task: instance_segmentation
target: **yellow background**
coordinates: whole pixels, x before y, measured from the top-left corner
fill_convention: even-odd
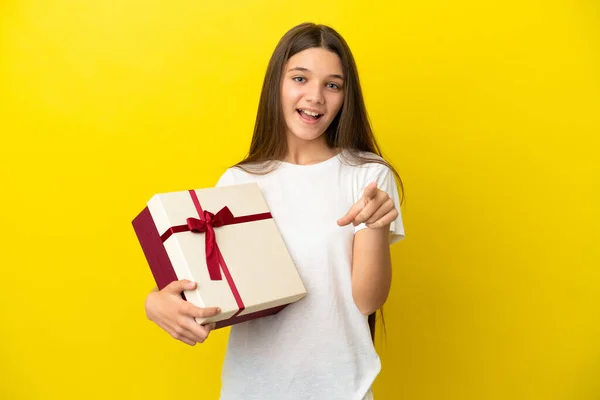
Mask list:
[[[0,399],[216,399],[228,330],[215,332],[204,346],[189,347],[174,340],[144,318],[143,301],[153,282],[129,222],[154,192],[212,186],[223,170],[243,156],[249,144],[263,74],[274,46],[286,29],[306,20],[330,24],[344,34],[356,57],[373,126],[388,157],[399,170],[408,191],[404,211],[408,238],[393,248],[395,274],[391,296],[385,308],[387,335],[377,337],[384,368],[374,387],[377,400],[585,400],[600,399],[600,290],[598,216],[600,105],[600,5],[592,0],[523,1],[428,0],[407,2],[341,1],[304,2],[256,1],[202,2],[198,1],[6,0],[0,3],[0,173],[1,191],[0,234],[2,281],[0,293]]]

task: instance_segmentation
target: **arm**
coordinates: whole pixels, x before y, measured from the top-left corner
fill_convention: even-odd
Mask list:
[[[386,301],[390,291],[392,275],[391,267],[390,244],[398,240],[403,235],[402,222],[399,210],[399,201],[393,178],[386,170],[376,182],[371,183],[365,187],[362,198],[357,201],[344,217],[337,221],[342,226],[352,223],[355,227],[356,234],[354,238],[351,282],[353,299],[360,312],[365,315],[369,315],[379,309]],[[378,189],[379,184],[384,190]]]
[[[364,229],[356,233],[353,248],[352,275],[352,293],[355,304],[363,315],[369,315],[382,307],[388,296],[391,286],[392,272],[389,245],[389,224],[380,228]]]

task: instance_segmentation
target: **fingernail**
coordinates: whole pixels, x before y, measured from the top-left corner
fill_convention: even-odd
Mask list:
[[[193,287],[195,283],[196,282],[191,281],[189,282],[188,283],[188,287]]]

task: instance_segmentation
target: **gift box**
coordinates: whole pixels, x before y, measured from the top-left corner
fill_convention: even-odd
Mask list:
[[[162,289],[174,280],[188,279],[197,283],[196,289],[182,292],[184,299],[199,307],[220,307],[222,312],[216,317],[195,320],[201,324],[215,322],[218,328],[277,313],[290,304],[300,300],[306,295],[306,290],[257,184],[252,183],[239,185],[156,194],[147,202],[146,206],[132,222],[135,231],[158,288]]]

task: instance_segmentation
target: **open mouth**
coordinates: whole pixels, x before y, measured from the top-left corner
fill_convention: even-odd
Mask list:
[[[319,120],[323,115],[318,113],[306,110],[300,109],[296,110],[302,119],[308,122],[315,122]]]

